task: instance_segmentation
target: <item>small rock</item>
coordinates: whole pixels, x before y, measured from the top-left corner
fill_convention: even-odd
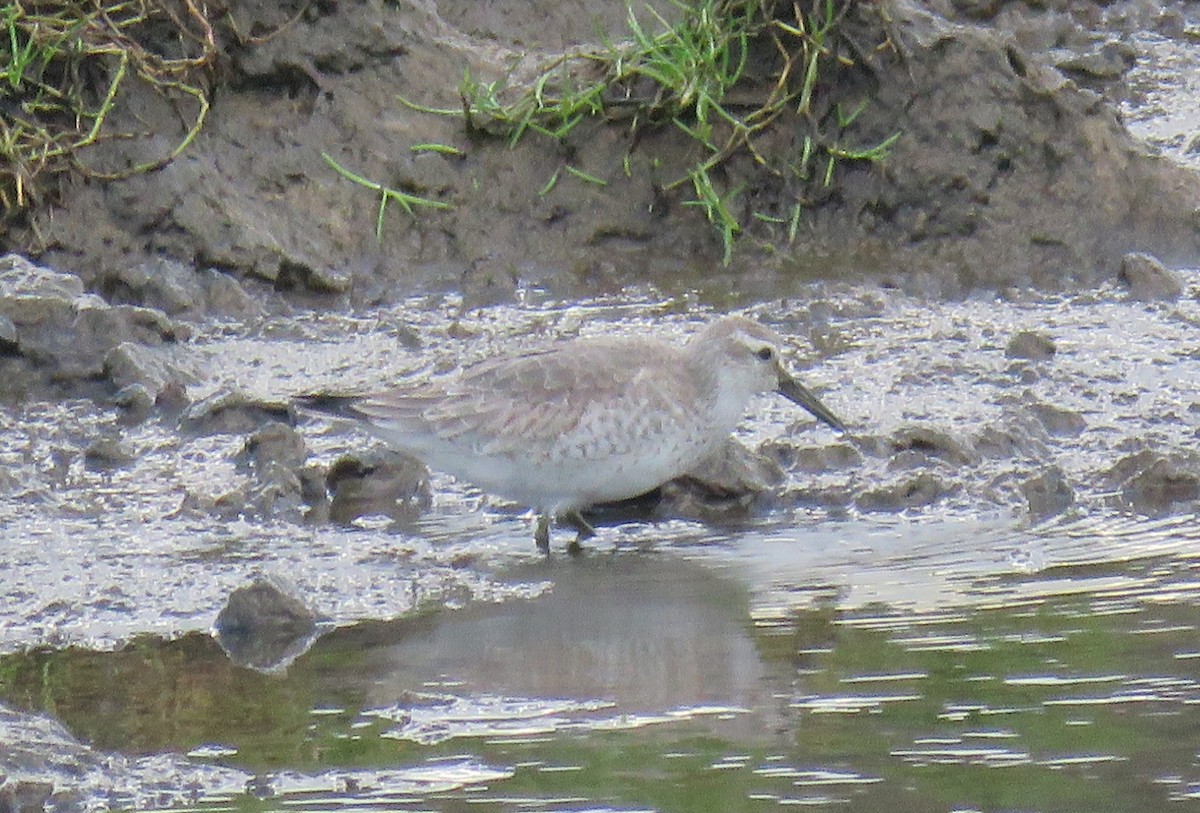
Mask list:
[[[932,504],[950,490],[938,476],[928,472],[921,472],[901,481],[874,489],[860,494],[856,502],[859,509],[865,511],[900,511],[910,508]]]
[[[315,626],[317,615],[300,600],[284,590],[277,581],[259,577],[250,586],[235,589],[218,615],[214,627],[220,632],[237,632],[248,633],[282,629],[293,630],[297,629],[310,630]]]
[[[196,316],[208,313],[241,318],[249,318],[259,314],[260,308],[234,278],[215,269],[196,269],[166,258],[156,258],[144,263],[104,274],[97,281],[98,288],[108,301],[115,304],[133,304],[160,310],[170,315]]]
[[[85,462],[91,469],[104,469],[117,468],[127,465],[136,459],[136,454],[130,445],[117,437],[101,437],[90,443],[84,453]]]
[[[290,414],[288,404],[259,401],[240,393],[224,392],[194,403],[185,410],[180,422],[180,429],[199,434],[250,434],[268,422],[288,421]]]
[[[18,344],[18,340],[16,327],[10,318],[4,315],[0,314],[0,350],[12,350],[17,348]]]
[[[156,308],[170,315],[197,310],[204,293],[193,269],[173,260],[161,257],[133,266],[124,267],[104,274],[97,279],[97,287],[108,301]]]
[[[1171,301],[1176,300],[1182,296],[1184,288],[1181,278],[1175,273],[1165,268],[1159,260],[1151,255],[1139,252],[1135,252],[1124,255],[1118,279],[1129,287],[1129,296],[1133,299],[1141,301],[1166,300]]]
[[[218,615],[214,625],[217,641],[236,664],[265,672],[279,672],[309,648],[317,636],[317,615],[277,581],[259,577],[250,586],[235,589]]]
[[[1082,53],[1069,53],[1056,60],[1055,64],[1060,70],[1097,79],[1115,79],[1123,75],[1136,63],[1137,51],[1127,43],[1113,41],[1105,43],[1096,49]]]
[[[46,809],[46,805],[54,791],[54,784],[45,781],[10,779],[0,784],[0,813],[40,813]]]
[[[1027,501],[1029,514],[1033,519],[1040,520],[1063,513],[1073,505],[1075,496],[1061,468],[1057,466],[1050,466],[1038,474],[1025,480],[1020,487]]]
[[[247,489],[233,492],[218,500],[217,510],[233,509],[240,513],[251,512],[261,516],[278,516],[282,513],[293,513],[296,520],[300,520],[305,506],[311,503],[311,487],[306,484],[300,470],[307,456],[307,448],[301,435],[288,425],[278,422],[272,422],[258,429],[250,435],[238,457],[240,463],[247,464],[253,468],[255,484]]]
[[[303,436],[290,426],[279,422],[272,422],[254,431],[247,440],[243,450],[243,457],[251,463],[257,471],[263,472],[271,464],[282,466],[288,469],[297,469],[302,466],[308,454]]]
[[[329,517],[331,521],[342,524],[349,523],[361,516],[381,515],[399,519],[412,519],[433,504],[428,468],[417,459],[394,450],[384,449],[362,457],[344,456],[335,462],[326,476],[326,486],[332,497],[329,507]]]
[[[19,354],[41,368],[43,375],[59,383],[68,383],[73,378],[88,383],[103,373],[105,355],[123,342],[157,345],[185,338],[190,334],[186,326],[176,323],[160,311],[127,305],[111,306],[96,296],[83,293],[81,280],[71,275],[36,266],[26,260],[10,255],[0,260],[0,314],[12,322]]]
[[[152,393],[155,399],[173,383],[184,386],[197,380],[197,376],[183,368],[178,361],[179,354],[174,351],[173,346],[150,346],[133,342],[122,342],[104,355],[103,372],[119,391],[133,385],[141,385]]]
[[[37,265],[22,256],[14,254],[7,254],[0,258],[0,297],[21,296],[58,298],[71,300],[84,295],[84,283],[75,275],[57,271]]]
[[[234,277],[215,269],[205,269],[200,272],[201,282],[205,290],[206,308],[209,312],[226,316],[244,319],[252,319],[262,314],[262,308],[256,301]]]
[[[939,458],[953,465],[966,465],[976,461],[977,453],[964,442],[941,430],[925,426],[914,426],[900,429],[888,443],[893,454],[909,451],[914,451],[929,457]]]
[[[1036,417],[1023,412],[1006,414],[1004,419],[983,426],[973,438],[974,447],[981,456],[994,459],[1010,458],[1020,456],[1042,458],[1047,454],[1048,434]]]
[[[277,290],[290,290],[298,288],[321,294],[340,294],[349,291],[353,284],[353,276],[348,270],[330,268],[317,264],[310,265],[293,259],[286,259],[280,263],[277,276],[273,282]]]
[[[303,485],[296,471],[272,460],[256,472],[256,483],[240,495],[243,504],[238,508],[232,500],[226,505],[218,504],[218,508],[237,508],[235,513],[239,515],[251,514],[263,517],[273,517],[286,516],[290,519],[300,522],[306,504]]]
[[[662,509],[669,515],[717,520],[733,516],[746,516],[760,497],[773,491],[783,479],[783,470],[776,461],[767,456],[750,450],[731,437],[714,455],[691,471],[663,485],[660,491]]]
[[[1147,449],[1121,459],[1108,473],[1108,479],[1121,493],[1122,501],[1126,507],[1151,516],[1169,513],[1175,510],[1191,510],[1200,498],[1200,460],[1187,456],[1175,455],[1167,456]]]
[[[783,480],[783,470],[768,457],[750,450],[733,438],[728,438],[716,454],[682,476],[714,495],[732,496],[746,494],[760,494],[770,490]]]
[[[1006,357],[1043,361],[1053,358],[1056,353],[1056,346],[1052,339],[1045,334],[1037,331],[1020,331],[1011,338],[1005,350]]]
[[[149,417],[155,405],[155,394],[142,384],[132,384],[120,389],[112,398],[112,403],[124,410],[124,419],[126,423],[139,423]]]
[[[1079,412],[1043,403],[1037,403],[1029,407],[1033,414],[1043,426],[1050,435],[1065,437],[1075,437],[1082,433],[1087,427],[1087,421]]]

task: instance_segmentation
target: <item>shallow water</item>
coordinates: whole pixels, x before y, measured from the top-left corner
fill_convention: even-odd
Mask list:
[[[994,297],[934,305],[895,292],[807,285],[752,310],[790,335],[801,376],[852,425],[853,437],[840,439],[778,399],[762,399],[738,434],[778,456],[790,469],[778,497],[744,518],[705,523],[681,518],[607,524],[582,558],[536,556],[527,516],[439,475],[432,509],[415,521],[365,520],[349,528],[305,524],[296,514],[227,516],[204,508],[253,479],[237,460],[246,432],[192,435],[158,419],[130,427],[93,403],[36,404],[1,414],[5,544],[0,609],[0,764],[9,775],[53,782],[56,808],[567,810],[757,810],[805,806],[875,810],[1150,810],[1200,795],[1194,733],[1200,723],[1199,528],[1192,506],[1132,504],[1113,467],[1138,454],[1193,455],[1200,444],[1200,355],[1195,350],[1200,274],[1188,273],[1189,294],[1177,304],[1136,304],[1114,289],[1072,298]],[[194,370],[197,399],[234,388],[260,398],[425,375],[495,351],[577,334],[655,329],[679,340],[726,291],[652,291],[566,307],[531,289],[519,305],[461,314],[456,299],[430,294],[369,318],[303,316],[203,332],[173,360]],[[266,675],[232,664],[209,630],[230,593],[261,574],[278,581],[323,617],[322,636],[281,673]],[[1064,511],[1041,520],[1029,512],[1021,483],[1055,466],[1072,492]],[[315,420],[299,426],[320,461],[372,441]],[[1009,340],[1026,329],[1046,334],[1056,351],[1041,361],[1008,357]],[[82,451],[107,436],[135,451],[124,465],[89,465]],[[940,484],[923,499],[862,496],[904,491],[917,476]]]

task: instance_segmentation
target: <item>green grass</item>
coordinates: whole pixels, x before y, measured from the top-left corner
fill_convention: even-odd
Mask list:
[[[199,76],[216,65],[217,47],[210,20],[193,2],[181,10],[168,9],[160,3],[115,1],[80,3],[73,0],[9,1],[0,6],[0,222],[6,222],[41,201],[56,176],[71,172],[106,180],[127,177],[163,166],[186,148],[202,128],[209,109],[209,98],[199,82]],[[131,81],[145,82],[170,99],[189,98],[192,105],[176,105],[185,121],[185,131],[170,150],[152,160],[116,171],[103,171],[86,163],[87,150],[100,143],[138,137],[113,127],[110,117],[122,88]],[[151,30],[164,24],[178,28],[181,46],[173,57],[166,57],[150,49]]]
[[[370,180],[345,168],[326,153],[322,152],[322,157],[331,168],[345,179],[379,194],[379,202],[376,221],[376,239],[382,240],[384,221],[388,204],[394,202],[401,206],[410,216],[415,215],[416,208],[425,208],[448,210],[453,208],[450,204],[426,198]],[[442,147],[431,151],[445,153],[454,149],[443,145],[418,145],[427,148]],[[423,151],[414,146],[413,151]],[[456,152],[449,154],[461,154]]]
[[[838,45],[839,27],[853,0],[811,0],[807,5],[775,3],[768,0],[671,0],[678,20],[671,21],[648,5],[644,23],[630,6],[627,16],[628,37],[620,42],[604,41],[598,49],[562,55],[541,68],[533,79],[513,84],[510,77],[485,82],[467,71],[460,85],[461,107],[435,108],[400,99],[404,105],[421,112],[461,117],[470,135],[499,137],[514,145],[531,133],[562,142],[585,120],[599,117],[628,127],[635,135],[644,128],[676,127],[698,145],[701,156],[686,172],[663,183],[663,191],[688,190],[692,196],[683,202],[702,211],[722,241],[724,262],[728,265],[745,220],[782,221],[794,241],[803,212],[813,204],[814,193],[798,192],[787,218],[743,212],[741,184],[722,181],[721,167],[736,156],[748,156],[770,174],[789,182],[789,188],[819,192],[832,186],[841,162],[883,162],[899,134],[871,146],[856,146],[847,137],[865,106],[861,103],[846,115],[840,104],[821,98],[825,73],[854,63]],[[756,137],[782,120],[799,123],[806,132],[798,160],[779,161],[757,149]],[[748,76],[749,58],[764,49],[775,56],[772,76]],[[549,193],[565,171],[594,184],[603,182],[566,164],[553,172],[539,194]],[[748,86],[751,100],[730,101],[731,90]]]

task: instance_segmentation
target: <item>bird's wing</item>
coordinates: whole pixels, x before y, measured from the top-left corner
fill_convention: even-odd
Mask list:
[[[376,423],[388,422],[432,433],[442,439],[483,454],[596,458],[628,452],[645,441],[647,435],[687,420],[687,410],[680,407],[680,400],[695,397],[679,351],[664,345],[614,339],[571,343],[548,351],[487,361],[467,369],[461,375],[438,386],[411,391],[396,390],[363,399],[354,407],[359,414]]]

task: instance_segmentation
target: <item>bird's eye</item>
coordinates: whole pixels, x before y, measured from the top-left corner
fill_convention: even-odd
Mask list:
[[[774,352],[772,348],[768,347],[763,347],[755,354],[761,361],[770,361],[774,356]]]

